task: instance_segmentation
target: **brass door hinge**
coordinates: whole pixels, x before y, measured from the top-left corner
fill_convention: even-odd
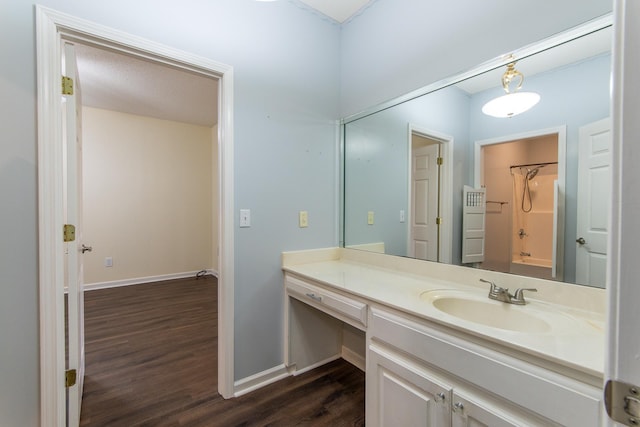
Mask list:
[[[76,383],[77,376],[77,372],[75,369],[65,370],[65,387],[68,388],[74,386]]]
[[[75,241],[75,236],[76,230],[74,225],[69,224],[65,224],[63,228],[63,241],[66,242],[70,242]]]
[[[436,221],[436,225],[441,225],[442,221],[442,218],[441,217],[437,217],[435,223]]]
[[[73,79],[70,78],[65,76],[62,76],[62,94],[65,95],[73,95]]]
[[[438,157],[437,160],[437,165],[439,165],[439,166],[443,165],[443,157]]]
[[[640,387],[635,385],[612,380],[606,382],[604,395],[606,411],[610,418],[617,422],[627,426],[635,426],[640,425]]]

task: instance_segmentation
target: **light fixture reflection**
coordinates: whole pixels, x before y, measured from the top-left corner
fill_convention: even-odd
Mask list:
[[[527,111],[537,104],[540,99],[540,95],[533,92],[516,92],[501,96],[486,103],[482,108],[482,112],[487,115],[499,118],[509,118]]]
[[[486,103],[482,108],[482,112],[487,115],[499,118],[509,118],[527,111],[537,104],[540,100],[540,95],[534,92],[517,92],[521,89],[524,79],[523,74],[515,69],[515,62],[507,64],[507,69],[502,77],[502,84],[503,88],[507,94],[494,99]],[[511,92],[510,85],[517,77],[519,81],[515,91]]]

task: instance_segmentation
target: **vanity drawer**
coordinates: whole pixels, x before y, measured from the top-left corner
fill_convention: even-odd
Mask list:
[[[292,276],[285,275],[285,285],[288,294],[305,303],[317,308],[354,326],[361,329],[367,325],[367,304],[318,287]]]

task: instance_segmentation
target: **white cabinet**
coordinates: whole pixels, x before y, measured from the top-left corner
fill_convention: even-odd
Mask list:
[[[292,374],[301,373],[341,356],[366,372],[366,426],[433,426],[437,427],[564,426],[597,427],[604,422],[601,379],[572,370],[559,363],[509,347],[507,343],[493,341],[464,330],[416,316],[359,295],[354,295],[343,289],[286,272],[285,279],[285,364]]]
[[[284,345],[285,365],[291,374],[299,374],[341,357],[364,371],[366,349],[364,332],[368,318],[367,304],[355,298],[324,288],[320,284],[312,283],[290,274],[285,274],[285,340]]]
[[[367,425],[382,426],[406,425],[467,426],[600,426],[603,419],[601,386],[591,385],[493,349],[491,344],[479,345],[459,332],[394,312],[371,307],[367,339],[368,346],[366,379],[367,397]],[[392,410],[394,402],[409,398],[412,394],[410,408],[403,408],[401,424],[386,422],[388,411]],[[443,393],[450,413],[450,423],[440,411],[439,393]]]
[[[288,295],[304,302],[309,305],[316,307],[322,311],[327,312],[337,318],[346,322],[357,328],[362,328],[366,327],[367,317],[367,304],[359,301],[319,287],[290,275],[286,275],[285,280],[286,290]]]
[[[375,348],[370,348],[367,355],[366,392],[366,421],[368,427],[387,426],[424,426],[428,427],[447,426],[451,425],[451,411],[450,407],[451,387],[418,367]]]
[[[486,402],[479,402],[469,397],[464,397],[459,393],[454,391],[452,399],[452,427],[478,427],[482,426],[501,427],[510,427],[526,425],[533,425],[533,419],[525,421],[516,419],[515,416],[508,414],[504,407]],[[546,421],[540,421],[540,425],[553,425]]]
[[[374,344],[369,347],[366,376],[366,414],[367,426],[381,427],[394,426],[457,427],[479,427],[483,426],[500,427],[529,426],[551,426],[557,424],[531,414],[525,414],[506,401],[502,402],[483,390],[470,391],[468,387],[461,385],[461,391],[457,387],[460,382],[444,373],[438,373],[426,364],[420,363],[392,350]]]

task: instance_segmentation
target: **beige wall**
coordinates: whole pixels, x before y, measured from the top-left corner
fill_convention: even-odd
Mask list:
[[[85,254],[84,261],[85,284],[89,284],[177,274],[205,269],[217,270],[217,201],[217,147],[217,129],[92,108],[83,107],[83,160],[84,210],[83,243],[93,247],[93,252]],[[104,267],[105,257],[113,257],[113,267]]]

